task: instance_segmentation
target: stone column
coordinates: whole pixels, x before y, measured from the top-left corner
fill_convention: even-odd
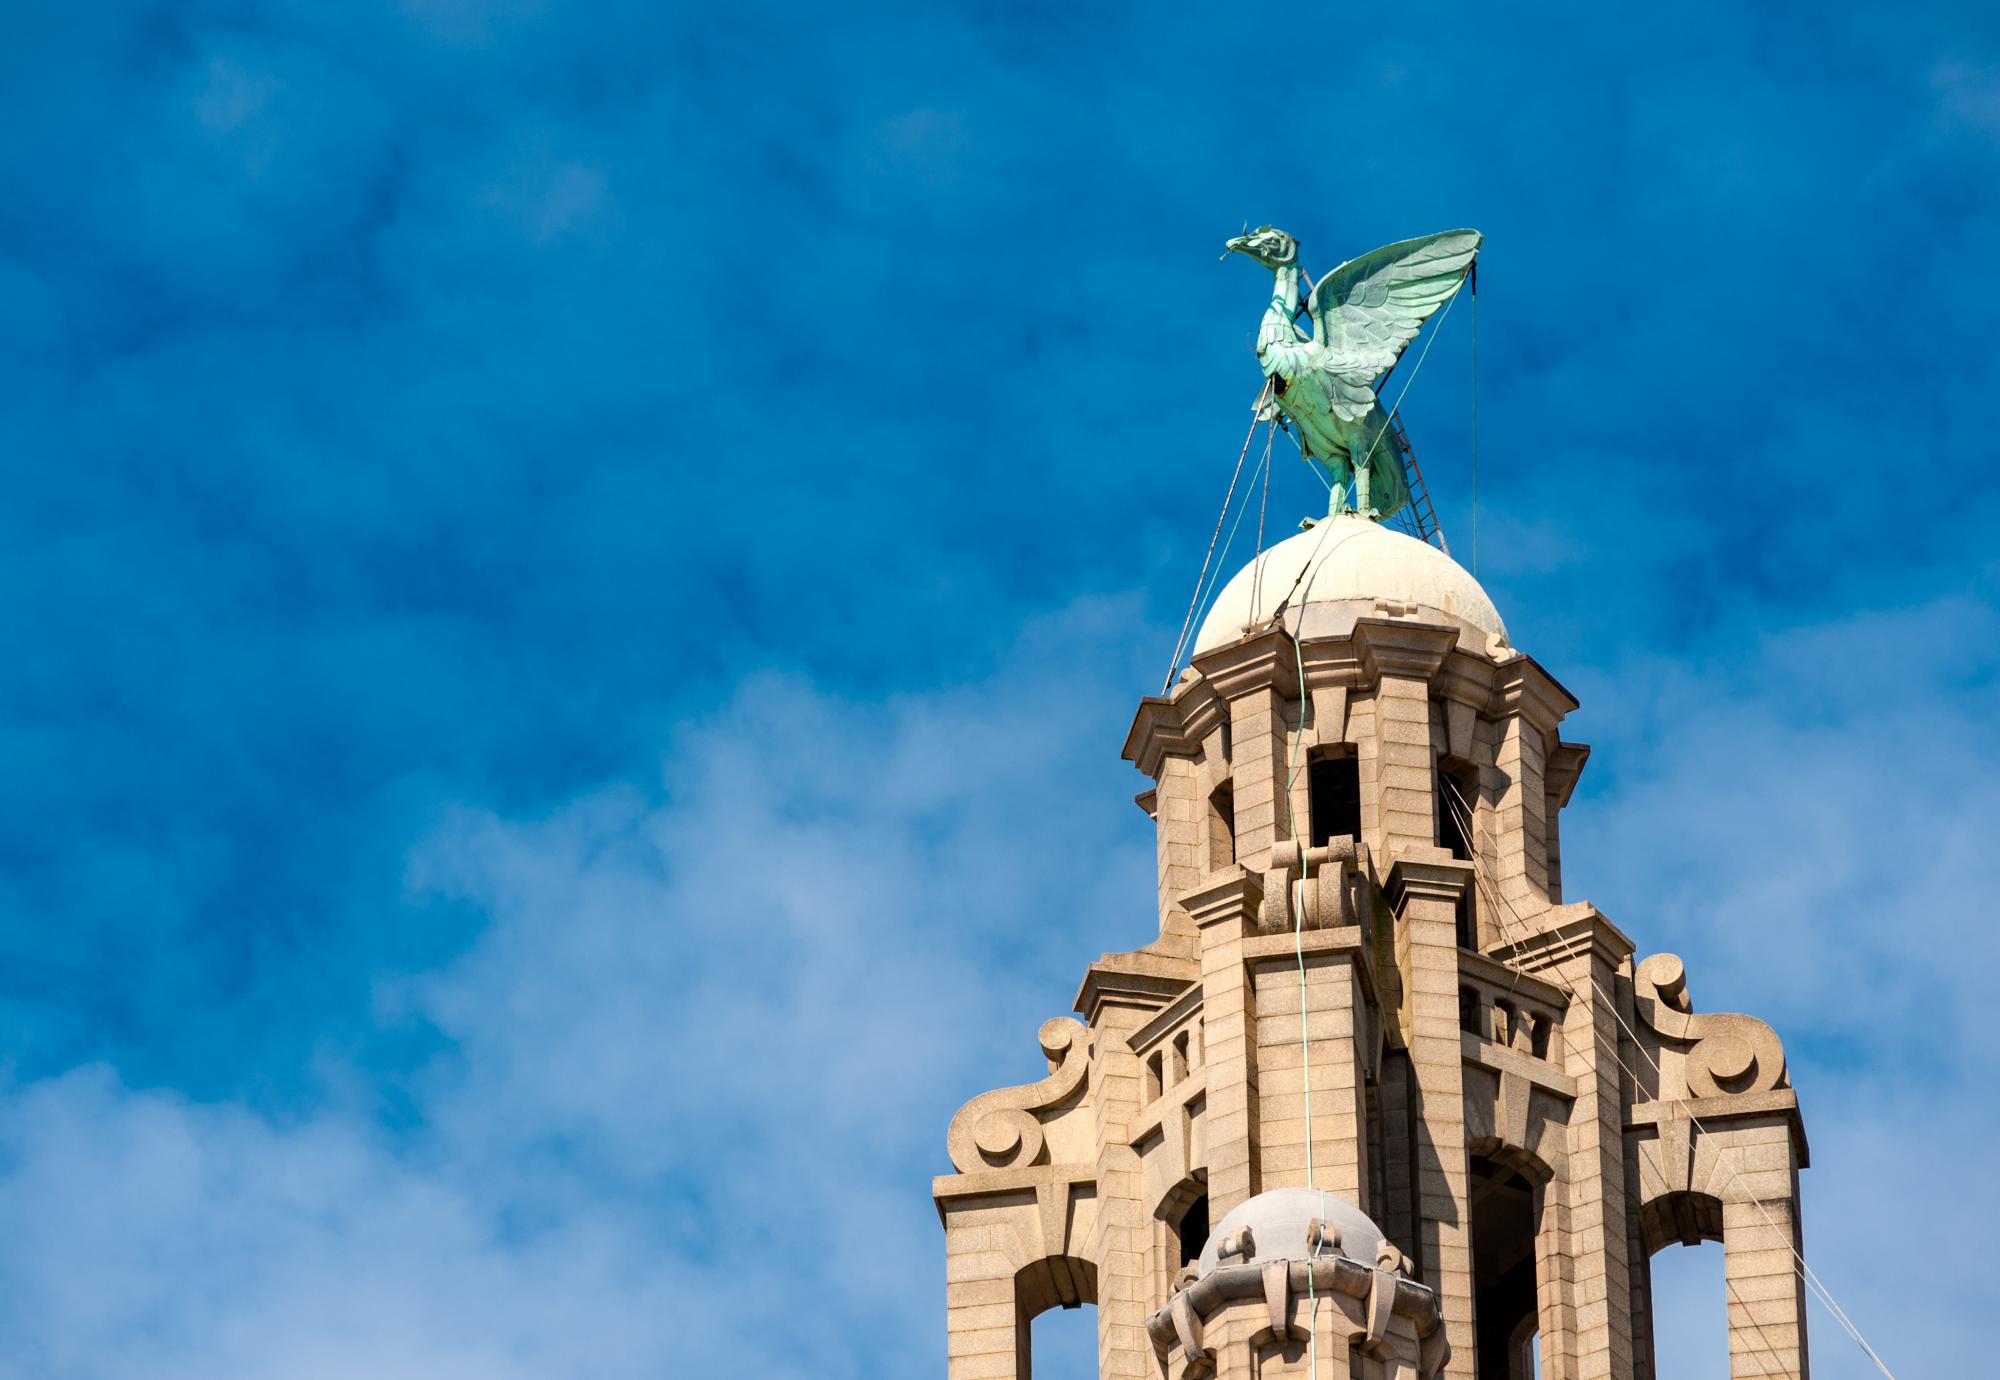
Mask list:
[[[947,1222],[947,1375],[950,1380],[1014,1380],[1028,1374],[1029,1326],[1016,1297],[1015,1269],[1002,1250],[988,1246],[984,1238],[993,1228],[968,1221]]]
[[[1523,917],[1536,915],[1551,906],[1549,758],[1557,746],[1557,728],[1563,715],[1576,709],[1576,701],[1532,659],[1522,656],[1501,668],[1495,697],[1501,731],[1495,763],[1503,787],[1495,806],[1493,836],[1497,846],[1493,875],[1499,896]]]
[[[1257,997],[1248,977],[1244,951],[1246,930],[1261,904],[1262,890],[1255,879],[1240,872],[1186,897],[1183,902],[1198,927],[1203,1001],[1203,1063],[1208,1101],[1204,1119],[1209,1167],[1210,1222],[1214,1222],[1262,1188],[1259,1176],[1259,1083],[1256,1056]]]
[[[1398,965],[1405,990],[1405,1025],[1416,1113],[1413,1175],[1417,1191],[1418,1245],[1424,1282],[1438,1293],[1452,1354],[1445,1374],[1472,1380],[1475,1357],[1467,1143],[1459,1014],[1456,917],[1459,898],[1472,883],[1472,869],[1433,846],[1411,849],[1391,867],[1386,891],[1396,916]]]
[[[1310,931],[1300,939],[1282,934],[1259,936],[1251,942],[1261,955],[1253,963],[1256,1016],[1260,1190],[1298,1185],[1324,1189],[1359,1205],[1368,1199],[1363,1041],[1367,1038],[1366,993],[1351,945],[1359,941],[1359,930]],[[1309,1058],[1313,1183],[1306,1178],[1306,1081],[1301,1066]],[[1301,984],[1296,944],[1305,945],[1306,1021],[1300,1021]]]
[[[1547,974],[1573,996],[1550,1048],[1578,1089],[1569,1120],[1563,1175],[1569,1269],[1567,1306],[1575,1324],[1567,1336],[1544,1339],[1543,1364],[1547,1374],[1584,1379],[1631,1376],[1634,1366],[1624,1122],[1629,1093],[1618,1057],[1620,1028],[1613,1004],[1618,1000],[1620,967],[1630,959],[1632,942],[1589,906],[1573,906],[1557,914],[1560,922],[1508,946],[1502,953],[1525,971]]]
[[[1430,680],[1458,640],[1457,630],[1430,625],[1363,618],[1354,625],[1354,647],[1364,675],[1375,683],[1373,733],[1375,793],[1379,836],[1367,840],[1376,857],[1397,858],[1412,848],[1432,849],[1437,841],[1434,788],[1435,760],[1432,742]]]
[[[1796,1208],[1798,1163],[1789,1123],[1776,1118],[1765,1125],[1737,1125],[1717,1134],[1730,1172],[1721,1178],[1731,1376],[1807,1380],[1806,1285],[1798,1263],[1803,1247]]]
[[[1205,825],[1206,801],[1199,798],[1198,785],[1201,774],[1193,758],[1177,754],[1164,756],[1152,809],[1156,821],[1159,922],[1163,933],[1168,930],[1178,897],[1196,885],[1206,870]]]
[[[1086,1248],[1096,1269],[1100,1377],[1104,1380],[1143,1380],[1147,1373],[1146,1317],[1156,1305],[1149,1262],[1151,1222],[1144,1205],[1139,1158],[1131,1143],[1135,1119],[1146,1098],[1141,1061],[1130,1047],[1129,1036],[1187,987],[1192,975],[1186,964],[1137,953],[1108,956],[1090,968],[1075,1005],[1095,1034],[1091,1081],[1096,1161],[1096,1232]]]

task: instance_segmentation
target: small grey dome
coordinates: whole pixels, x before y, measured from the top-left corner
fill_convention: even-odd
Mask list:
[[[1249,1228],[1252,1247],[1247,1264],[1273,1260],[1305,1260],[1315,1255],[1307,1230],[1316,1218],[1339,1232],[1339,1246],[1326,1245],[1318,1254],[1328,1256],[1336,1254],[1373,1266],[1385,1235],[1362,1210],[1337,1194],[1303,1187],[1273,1189],[1250,1198],[1225,1215],[1212,1232],[1197,1261],[1197,1272],[1204,1277],[1217,1268],[1219,1248],[1242,1228]],[[1247,1258],[1232,1256],[1228,1264],[1246,1263]]]

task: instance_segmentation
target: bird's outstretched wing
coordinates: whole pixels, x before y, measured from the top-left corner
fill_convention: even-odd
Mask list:
[[[1452,296],[1474,261],[1483,237],[1476,231],[1462,228],[1391,244],[1340,265],[1318,281],[1307,303],[1326,359],[1322,367],[1372,385],[1391,369],[1432,312]]]

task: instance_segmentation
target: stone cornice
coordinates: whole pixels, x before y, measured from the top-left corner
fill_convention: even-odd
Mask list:
[[[933,1197],[941,1222],[945,1220],[948,1206],[971,1206],[976,1200],[1037,1195],[1037,1191],[1053,1187],[1096,1183],[1096,1167],[1092,1163],[1035,1165],[1008,1169],[974,1171],[933,1177]]]
[[[1569,803],[1591,751],[1589,745],[1559,741],[1548,756],[1544,771],[1544,781],[1549,794],[1555,797],[1557,808],[1566,808]]]
[[[1568,992],[1554,984],[1493,957],[1473,950],[1459,949],[1459,963],[1462,972],[1496,987],[1517,989],[1523,995],[1560,1011],[1568,1005]]]
[[[1433,688],[1439,697],[1469,705],[1483,713],[1492,702],[1500,668],[1488,658],[1457,647],[1443,661],[1432,682]]]
[[[1308,959],[1320,956],[1343,956],[1349,958],[1362,975],[1364,991],[1371,1002],[1377,997],[1373,949],[1361,926],[1344,926],[1322,929],[1257,935],[1244,938],[1241,954],[1247,968],[1275,961],[1295,963],[1301,953]]]
[[[1170,752],[1190,753],[1194,745],[1186,737],[1184,713],[1173,700],[1156,696],[1148,696],[1141,699],[1122,751],[1122,758],[1133,762],[1145,775],[1158,779],[1162,758]]]
[[[1203,987],[1197,982],[1127,1037],[1127,1045],[1136,1054],[1143,1055],[1189,1017],[1202,1008]]]
[[[1298,653],[1291,637],[1278,625],[1272,624],[1266,630],[1194,657],[1194,665],[1225,699],[1234,699],[1248,692],[1271,685],[1288,686],[1296,698]],[[1290,674],[1281,677],[1281,670]]]
[[[1157,1013],[1191,984],[1200,982],[1199,961],[1142,952],[1107,954],[1088,968],[1073,1007],[1093,1029],[1100,1024],[1100,1017],[1107,1008],[1121,1006]]]
[[[1430,680],[1460,640],[1458,628],[1390,619],[1357,618],[1352,635],[1355,654],[1368,681],[1373,682],[1385,675],[1400,678]]]
[[[1395,913],[1400,917],[1409,900],[1416,899],[1436,899],[1454,903],[1475,884],[1472,864],[1454,859],[1446,850],[1435,848],[1409,849],[1393,861],[1383,886],[1383,893]]]
[[[1579,702],[1533,658],[1524,655],[1499,667],[1495,678],[1493,698],[1488,713],[1494,717],[1519,716],[1545,733],[1552,735],[1563,717],[1579,708]]]
[[[1366,675],[1350,638],[1305,641],[1300,648],[1308,689],[1334,685],[1343,685],[1352,688],[1366,684]]]
[[[1176,685],[1170,697],[1148,696],[1141,699],[1122,751],[1123,759],[1131,761],[1146,775],[1158,780],[1163,758],[1168,755],[1190,756],[1197,752],[1206,736],[1227,718],[1227,702],[1218,694],[1216,686],[1198,672]]]
[[[1556,968],[1580,953],[1590,952],[1609,967],[1616,968],[1629,960],[1635,950],[1634,942],[1599,912],[1592,903],[1584,901],[1557,907],[1542,914],[1536,932],[1518,941],[1495,946],[1489,956],[1530,973]]]
[[[1232,869],[1206,877],[1203,885],[1182,895],[1177,902],[1200,929],[1232,923],[1238,927],[1237,932],[1248,932],[1261,908],[1264,894],[1261,878],[1237,864]]]
[[[1787,1088],[1763,1092],[1688,1099],[1657,1100],[1635,1103],[1626,1110],[1625,1129],[1628,1133],[1656,1127],[1662,1122],[1685,1118],[1706,1128],[1720,1128],[1731,1123],[1748,1120],[1764,1121],[1776,1117],[1784,1119],[1788,1127],[1801,1168],[1809,1167],[1809,1149],[1795,1091]]]

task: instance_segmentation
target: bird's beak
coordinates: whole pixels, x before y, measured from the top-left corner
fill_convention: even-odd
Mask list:
[[[1226,242],[1224,254],[1220,257],[1225,260],[1230,253],[1244,251],[1249,241],[1249,236],[1239,236],[1232,238]]]

